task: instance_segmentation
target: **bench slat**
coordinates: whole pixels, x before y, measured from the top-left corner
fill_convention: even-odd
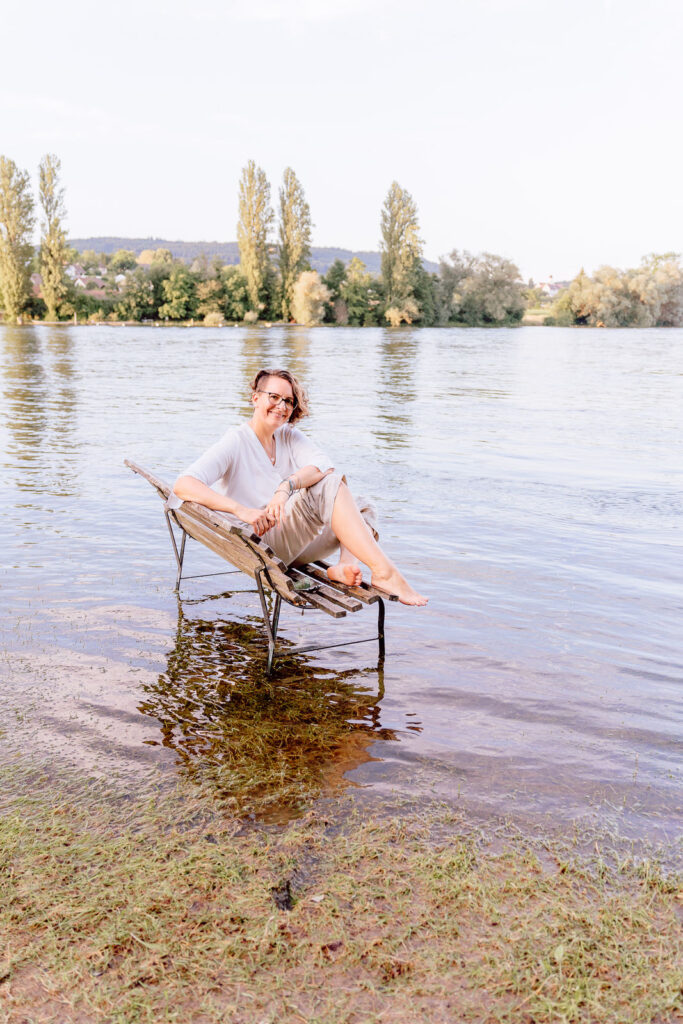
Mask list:
[[[332,617],[339,618],[346,616],[346,610],[334,601],[330,600],[318,592],[308,591],[303,591],[300,596],[310,605],[325,612]]]
[[[329,579],[326,572],[327,563],[322,561],[299,567],[314,579],[321,581],[334,588],[339,588],[343,593],[359,600],[364,604],[376,603],[380,599],[394,601],[399,601],[397,596],[379,590],[364,582],[359,586],[348,586]]]
[[[289,569],[290,578],[297,582],[301,581],[310,583],[316,588],[316,592],[343,607],[346,611],[353,612],[359,611],[363,606],[361,602],[339,590],[329,585],[328,581],[321,581],[310,578],[308,565]],[[298,592],[305,596],[309,591],[303,590]]]
[[[229,561],[238,569],[254,578],[255,571],[262,566],[256,555],[247,547],[234,542],[228,542],[200,520],[187,511],[180,509],[175,511],[173,515],[177,522],[189,536],[209,548],[216,554]]]

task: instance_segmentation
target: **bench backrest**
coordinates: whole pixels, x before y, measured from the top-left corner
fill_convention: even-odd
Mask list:
[[[194,502],[186,501],[178,509],[169,510],[169,514],[186,533],[254,579],[258,570],[262,570],[262,582],[289,603],[302,607],[310,605],[296,589],[287,567],[257,535],[237,526],[222,512],[209,509]],[[155,488],[165,505],[172,490],[166,483],[147,470],[126,458],[125,465],[148,481]]]

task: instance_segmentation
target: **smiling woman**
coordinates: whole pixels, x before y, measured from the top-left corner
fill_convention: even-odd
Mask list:
[[[343,474],[335,469],[328,457],[293,424],[308,414],[307,396],[302,386],[288,370],[266,369],[259,371],[251,385],[252,416],[246,423],[230,430],[183,473],[176,482],[167,507],[178,508],[186,499],[229,514],[238,524],[248,523],[286,564],[302,564],[328,557],[339,550],[339,562],[327,570],[329,578],[348,585],[358,585],[362,580],[361,562],[370,568],[372,585],[409,605],[425,605],[428,600],[413,589],[378,545],[374,507],[369,502],[352,496]]]

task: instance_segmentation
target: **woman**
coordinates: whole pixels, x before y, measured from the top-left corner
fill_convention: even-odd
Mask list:
[[[230,514],[240,526],[246,522],[286,564],[302,563],[330,556],[339,547],[339,562],[327,570],[328,578],[351,586],[363,581],[359,561],[371,568],[371,584],[379,590],[396,595],[403,604],[424,606],[428,600],[413,589],[376,542],[373,511],[369,504],[354,500],[342,474],[335,472],[330,461],[294,424],[308,414],[307,397],[302,385],[287,370],[260,370],[251,386],[252,418],[237,428],[231,429],[177,479],[167,507],[178,508],[185,499]]]

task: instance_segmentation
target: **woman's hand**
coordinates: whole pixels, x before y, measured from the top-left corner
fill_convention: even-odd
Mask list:
[[[272,526],[276,525],[276,520],[268,509],[257,509],[242,507],[238,511],[234,513],[240,519],[254,528],[254,532],[260,537],[264,535]]]
[[[286,519],[286,510],[285,508],[289,495],[284,489],[277,489],[266,507],[266,511],[273,520],[275,525],[279,525]]]

